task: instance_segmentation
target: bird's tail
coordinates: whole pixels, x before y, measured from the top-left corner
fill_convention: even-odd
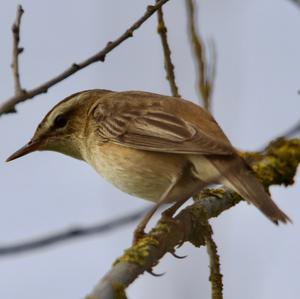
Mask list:
[[[233,157],[222,157],[222,159],[215,158],[209,159],[212,163],[223,175],[223,179],[222,183],[226,186],[235,191],[248,201],[252,203],[264,214],[273,222],[277,224],[280,222],[284,223],[291,222],[290,218],[279,208],[271,198],[250,168],[248,164],[239,156]],[[225,163],[224,158],[226,161]]]
[[[221,183],[227,187],[234,190],[246,200],[252,203],[274,223],[283,222],[283,223],[292,222],[289,218],[273,201],[270,196],[259,181],[249,166],[238,154],[231,156],[222,156],[222,157],[214,155],[208,156],[190,156],[190,160],[194,166],[194,175],[204,182],[210,182]]]

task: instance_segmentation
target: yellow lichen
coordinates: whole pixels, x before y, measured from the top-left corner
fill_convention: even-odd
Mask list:
[[[289,185],[293,184],[293,180],[297,167],[300,162],[300,140],[298,139],[286,140],[280,139],[271,143],[266,150],[266,155],[257,163],[253,165],[253,169],[263,184],[267,187],[274,184],[279,184]]]
[[[224,188],[219,188],[215,189],[205,189],[200,193],[198,198],[195,199],[200,199],[206,197],[212,196],[218,198],[223,198],[225,192]]]
[[[125,292],[125,288],[126,288],[123,284],[119,283],[114,283],[112,286],[114,290],[115,298],[118,299],[127,299],[126,293]]]
[[[165,222],[160,221],[151,231],[150,234],[153,235],[163,233],[169,233],[171,230],[170,224],[169,223],[165,221]]]
[[[114,264],[121,262],[133,263],[137,264],[142,267],[144,266],[145,261],[145,257],[149,256],[149,252],[150,246],[158,246],[158,240],[154,237],[150,235],[147,235],[138,241],[137,244],[126,250],[122,256],[116,260]]]

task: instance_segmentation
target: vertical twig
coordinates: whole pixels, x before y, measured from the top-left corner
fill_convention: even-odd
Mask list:
[[[204,103],[204,107],[209,111],[211,107],[211,100],[214,82],[215,75],[216,55],[215,48],[211,46],[211,65],[208,64],[205,50],[205,46],[203,41],[201,37],[197,31],[197,20],[196,16],[194,0],[186,0],[187,11],[188,15],[188,25],[191,43],[192,45],[195,58],[198,68],[198,89],[199,93],[202,98]]]
[[[217,56],[216,45],[213,39],[210,39],[208,42],[209,59],[210,63],[207,64],[207,78],[210,85],[210,95],[209,104],[211,104],[211,100],[215,82],[216,72]]]
[[[164,54],[164,65],[166,72],[166,77],[169,82],[172,95],[176,97],[180,97],[180,96],[177,85],[176,84],[174,70],[174,66],[171,59],[171,51],[168,43],[167,34],[167,28],[164,21],[163,11],[160,7],[157,12],[158,18],[158,22],[157,31],[160,36]]]
[[[212,299],[223,299],[223,288],[222,275],[220,269],[220,258],[217,252],[217,246],[212,237],[213,231],[211,225],[207,222],[208,227],[209,229],[209,233],[205,235],[205,240],[206,244],[207,252],[209,256],[210,264],[210,274],[209,279],[211,283],[212,293]]]
[[[20,78],[19,65],[19,55],[23,52],[24,48],[20,47],[19,48],[20,36],[20,29],[22,16],[24,12],[24,11],[21,5],[17,5],[16,19],[12,26],[13,40],[13,48],[12,63],[11,65],[13,73],[15,89],[15,96],[21,95],[26,91],[22,89]]]

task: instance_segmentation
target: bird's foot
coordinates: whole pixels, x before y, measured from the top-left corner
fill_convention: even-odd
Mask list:
[[[184,227],[178,225],[178,221],[172,217],[176,211],[173,207],[171,207],[163,212],[162,215],[160,222],[169,223],[177,225],[179,230],[183,232],[182,233],[183,236],[180,243],[178,244],[176,248],[180,248],[184,243],[186,239],[186,231]],[[170,252],[174,257],[179,258],[184,258],[187,256],[180,256],[176,255],[174,251],[172,252]]]

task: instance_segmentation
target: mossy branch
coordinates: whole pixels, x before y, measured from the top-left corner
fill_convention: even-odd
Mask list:
[[[204,190],[198,197],[193,204],[182,210],[173,220],[175,221],[165,222],[161,219],[151,231],[135,245],[125,251],[123,255],[114,263],[111,269],[102,279],[87,298],[102,299],[117,298],[115,287],[117,285],[119,290],[121,285],[122,297],[126,288],[142,273],[153,268],[166,253],[173,252],[175,247],[185,242],[189,242],[198,247],[205,244],[205,238],[208,234],[207,218],[217,217],[221,213],[230,208],[243,199],[236,193],[226,189],[220,188],[212,190]],[[300,162],[300,139],[285,140],[281,139],[270,144],[263,153],[247,153],[243,154],[244,158],[251,164],[258,177],[267,188],[271,185],[289,185],[293,184],[297,167]]]
[[[213,231],[211,225],[207,221],[207,225],[209,229],[208,233],[205,237],[206,246],[208,255],[209,255],[210,269],[210,273],[209,280],[211,283],[212,295],[212,299],[223,299],[223,283],[222,279],[223,275],[221,274],[220,265],[220,258],[218,254],[217,246],[212,236],[213,235]]]

